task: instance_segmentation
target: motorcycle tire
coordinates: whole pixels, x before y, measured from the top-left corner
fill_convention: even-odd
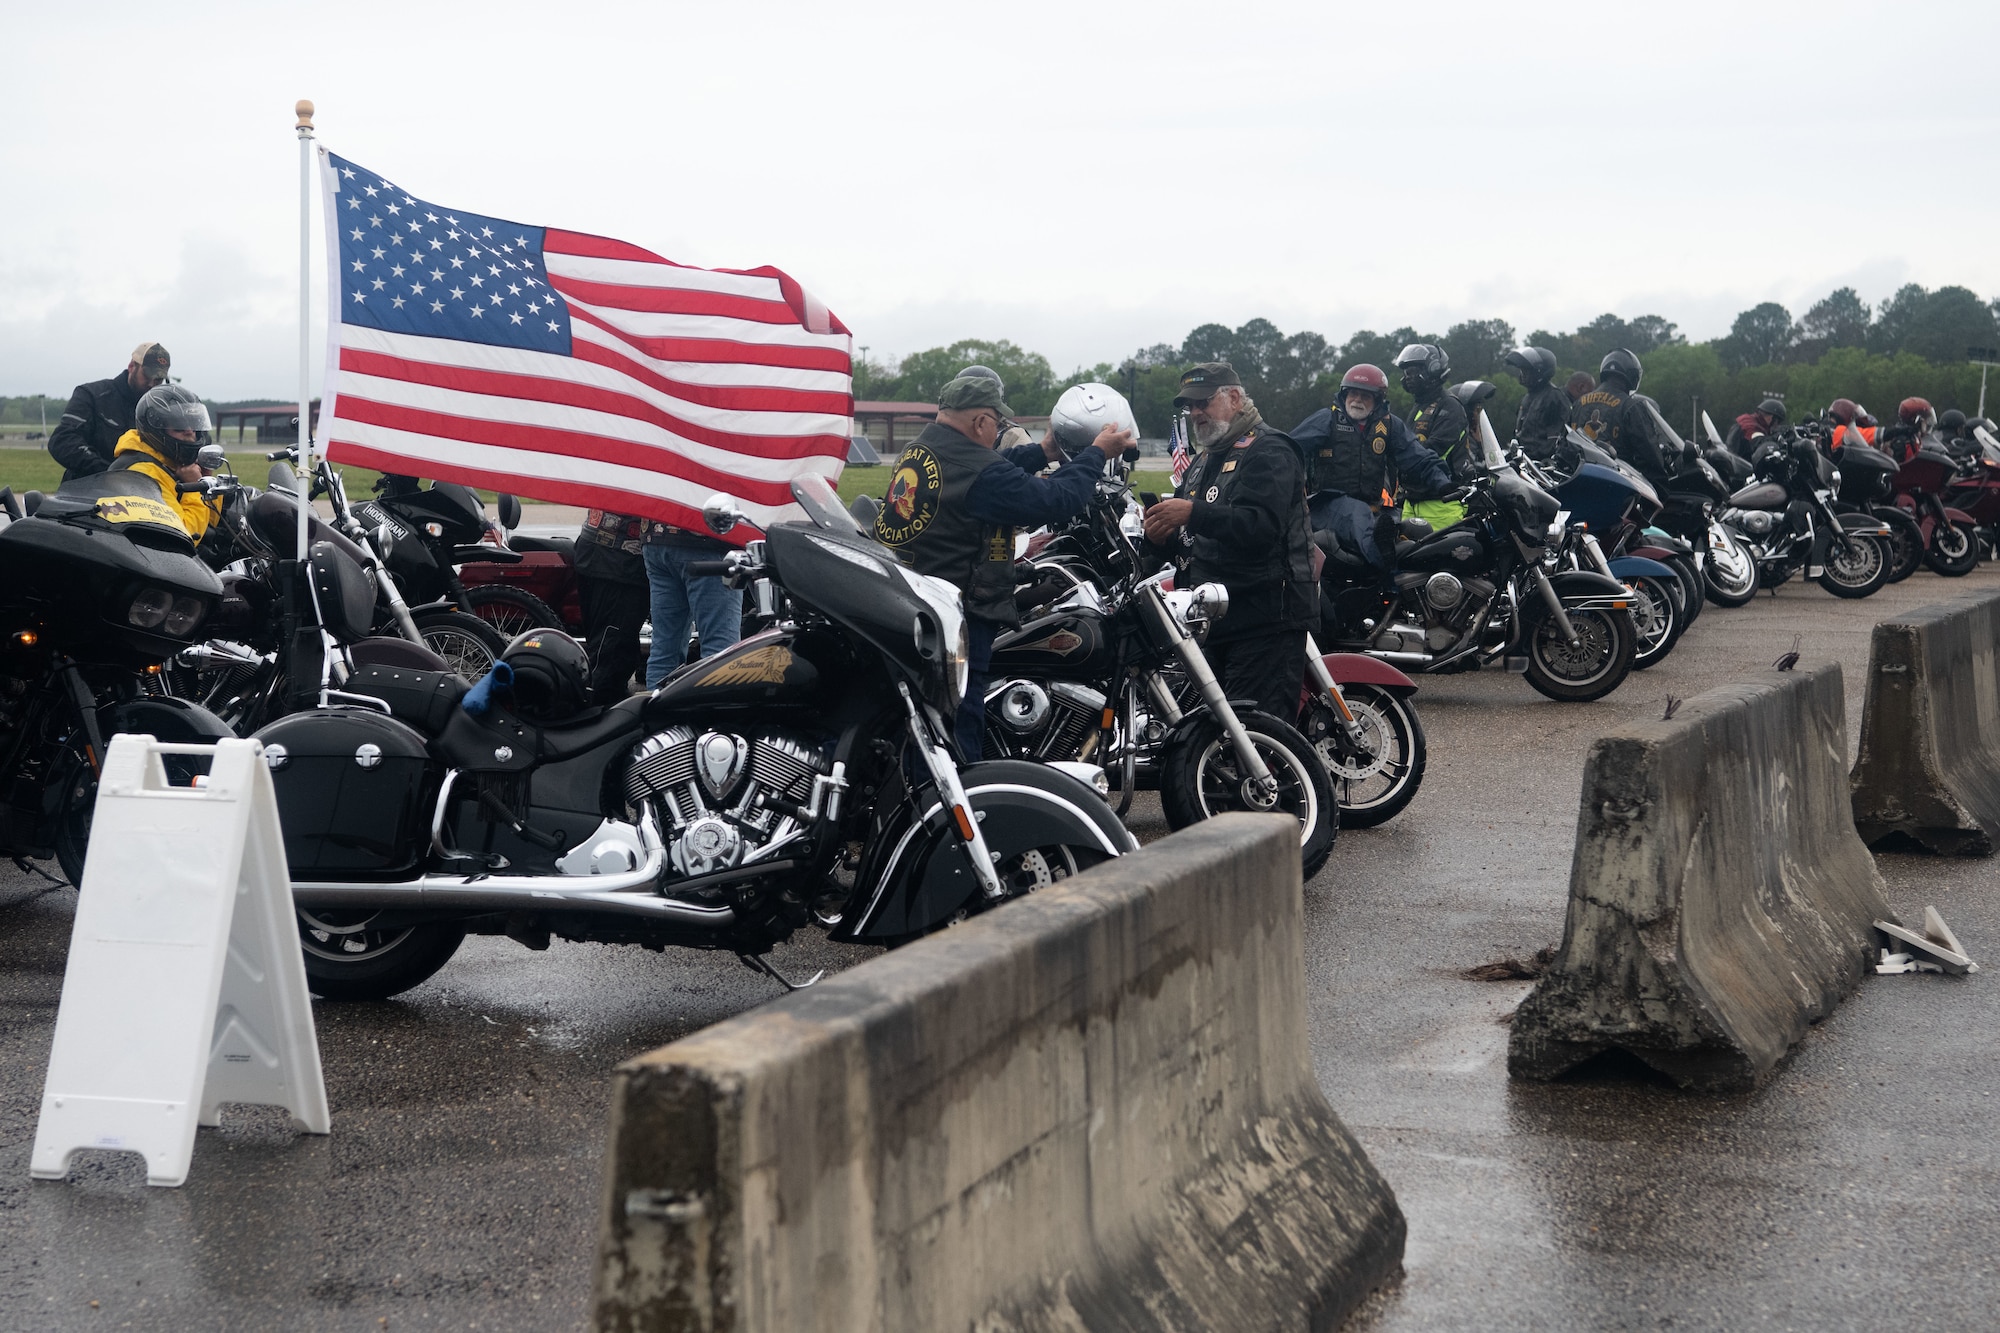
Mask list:
[[[1329,771],[1341,827],[1376,827],[1393,818],[1411,802],[1421,784],[1428,759],[1425,732],[1409,699],[1377,686],[1350,682],[1340,690],[1364,735],[1359,752],[1348,743],[1332,705],[1315,693],[1301,710],[1298,729],[1316,751]]]
[[[560,615],[542,599],[524,589],[502,584],[473,585],[466,589],[465,599],[473,614],[492,625],[507,641],[532,629],[551,628],[567,631]]]
[[[57,760],[51,782],[62,793],[55,819],[53,834],[55,858],[70,886],[82,887],[98,788],[97,768],[88,762],[80,741]],[[171,754],[161,759],[171,785],[192,785],[195,775],[208,772],[209,758]],[[190,733],[179,736],[163,735],[155,739],[206,744],[208,737]]]
[[[1943,577],[1961,577],[1972,572],[1980,562],[1980,547],[1973,524],[1952,522],[1941,524],[1934,529],[1930,545],[1923,557],[1924,564]]]
[[[1339,825],[1339,810],[1328,769],[1313,746],[1292,726],[1263,712],[1248,711],[1237,714],[1258,752],[1279,782],[1277,804],[1269,810],[1291,813],[1300,820],[1302,877],[1309,882],[1326,863],[1334,847]],[[1170,829],[1179,830],[1223,812],[1260,810],[1242,797],[1236,753],[1219,720],[1207,713],[1170,747],[1163,760],[1160,788],[1163,811]]]
[[[1637,645],[1637,633],[1628,612],[1572,610],[1567,614],[1579,634],[1580,644],[1573,649],[1564,638],[1553,617],[1545,611],[1528,624],[1524,638],[1528,665],[1525,677],[1531,687],[1551,699],[1563,702],[1589,702],[1606,696],[1622,684],[1631,671]]]
[[[311,911],[296,911],[309,991],[329,1001],[363,1001],[388,999],[426,981],[448,962],[465,938],[464,927],[447,921],[370,929],[370,924],[382,914],[374,909]]]
[[[1646,669],[1666,659],[1688,626],[1680,589],[1655,576],[1638,575],[1626,581],[1636,594],[1636,603],[1631,613],[1637,640],[1632,665],[1634,670]]]
[[[1831,542],[1825,556],[1825,566],[1816,581],[1829,593],[1845,599],[1867,598],[1886,584],[1892,560],[1891,544],[1885,539],[1873,537],[1855,537],[1844,549],[1839,542]]]
[[[1704,587],[1701,573],[1691,557],[1677,556],[1665,562],[1679,576],[1683,618],[1682,632],[1693,625],[1700,615],[1705,602]]]
[[[499,659],[511,639],[481,617],[442,607],[429,607],[413,610],[412,617],[426,645],[443,658],[462,677],[475,682],[483,677]]]
[[[1892,565],[1887,582],[1894,583],[1906,579],[1924,565],[1926,552],[1921,526],[1913,516],[1896,506],[1883,505],[1870,508],[1869,514],[1890,526],[1892,533],[1890,541]]]
[[[1759,588],[1760,574],[1756,561],[1736,534],[1730,532],[1727,537],[1734,554],[1740,557],[1747,572],[1742,578],[1732,578],[1712,551],[1704,564],[1702,575],[1703,591],[1707,601],[1725,608],[1736,608],[1744,606],[1754,599]]]

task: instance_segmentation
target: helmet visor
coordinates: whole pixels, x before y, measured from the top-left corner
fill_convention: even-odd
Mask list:
[[[159,430],[189,430],[199,434],[212,431],[211,417],[205,405],[198,400],[160,402],[150,406],[147,416],[147,424]]]

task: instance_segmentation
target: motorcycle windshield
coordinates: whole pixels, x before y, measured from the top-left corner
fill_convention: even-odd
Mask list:
[[[840,501],[837,493],[824,476],[813,474],[792,480],[790,487],[792,495],[814,526],[823,530],[854,536],[868,536]]]
[[[1482,410],[1478,415],[1478,427],[1477,431],[1480,463],[1488,472],[1496,474],[1506,469],[1507,465],[1492,424],[1486,413]]]
[[[1703,410],[1701,414],[1701,419],[1704,431],[1711,446],[1717,448],[1724,448],[1723,438],[1717,429],[1707,411]]]
[[[1984,461],[2000,466],[2000,441],[1996,441],[1995,437],[1982,426],[1974,428],[1973,435],[1980,444]]]
[[[1656,402],[1642,396],[1641,399],[1645,404],[1659,434],[1662,455],[1671,457],[1686,453],[1687,448],[1686,443],[1671,426],[1660,411]]]

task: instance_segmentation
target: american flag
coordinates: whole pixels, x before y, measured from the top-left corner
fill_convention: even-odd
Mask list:
[[[1190,453],[1186,436],[1187,415],[1177,411],[1173,416],[1170,434],[1171,448],[1171,480],[1174,487],[1179,487],[1190,460]]]
[[[684,266],[622,241],[503,220],[429,202],[334,154],[321,152],[329,233],[331,325],[321,435],[332,462],[507,491],[535,499],[600,508],[701,529],[701,505],[717,491],[736,497],[750,526],[799,517],[788,483],[805,474],[839,478],[851,435],[851,338],[839,320],[778,269],[712,270]],[[739,526],[731,541],[756,536]]]

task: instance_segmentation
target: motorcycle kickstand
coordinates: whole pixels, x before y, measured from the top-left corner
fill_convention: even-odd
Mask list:
[[[767,976],[776,981],[789,992],[798,992],[815,984],[825,976],[824,968],[802,983],[795,983],[783,975],[761,955],[737,954],[738,959],[749,969]]]

